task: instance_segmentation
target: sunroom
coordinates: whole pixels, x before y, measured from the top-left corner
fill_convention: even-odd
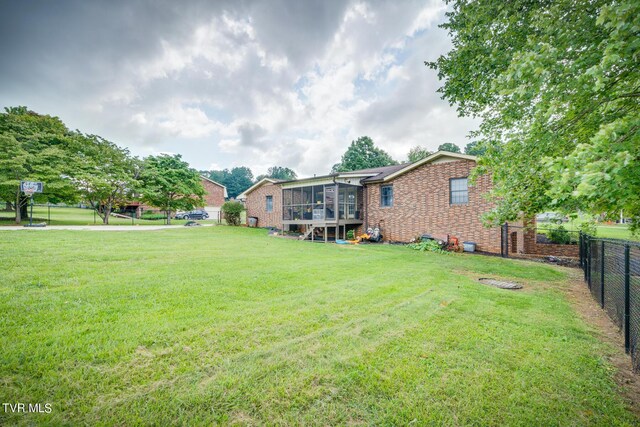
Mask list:
[[[338,182],[334,177],[329,179],[322,179],[299,181],[293,181],[286,183],[282,183],[282,199],[283,205],[282,222],[286,231],[298,231],[304,233],[306,238],[313,240],[317,239],[326,241],[345,237],[348,230],[356,228],[363,223],[363,190],[358,180],[355,180],[358,184],[351,183],[353,180],[342,180],[346,182]]]

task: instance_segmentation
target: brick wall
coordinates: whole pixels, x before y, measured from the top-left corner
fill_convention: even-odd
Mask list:
[[[245,204],[247,211],[247,217],[258,217],[258,227],[273,227],[282,228],[282,190],[280,185],[267,182],[247,195]],[[267,194],[273,196],[273,211],[269,213],[266,210],[266,198]]]
[[[481,215],[494,207],[483,197],[492,186],[489,175],[480,177],[474,186],[469,186],[469,202],[465,205],[449,205],[449,179],[467,177],[475,166],[475,162],[466,160],[448,162],[424,165],[402,175],[388,183],[366,185],[366,196],[365,221],[367,226],[374,226],[380,224],[385,240],[406,242],[421,234],[430,234],[437,238],[446,239],[447,235],[458,237],[462,241],[472,241],[477,243],[477,250],[495,253],[500,253],[500,227],[486,228],[481,221]],[[393,207],[380,207],[380,186],[393,184]]]
[[[216,207],[220,207],[224,204],[225,200],[224,195],[224,188],[205,179],[202,179],[201,182],[206,192],[204,198],[205,202],[205,206]]]
[[[531,228],[525,228],[523,233],[524,237],[524,247],[521,253],[527,255],[551,256],[579,258],[579,245],[571,245],[547,243],[537,243],[536,228],[535,230],[536,223],[534,218],[525,223]]]

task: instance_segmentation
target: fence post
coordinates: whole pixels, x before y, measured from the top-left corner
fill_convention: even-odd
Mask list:
[[[579,264],[583,269],[584,271],[584,250],[583,233],[579,231]]]
[[[600,273],[601,297],[601,306],[604,310],[605,302],[605,296],[604,289],[605,285],[604,281],[605,265],[605,242],[603,239],[601,242],[601,250],[599,255],[601,262],[600,260],[601,266],[600,264],[601,269]]]
[[[628,354],[630,350],[630,247],[627,243],[624,250],[624,278],[625,282],[624,293],[624,323],[625,345],[625,350]]]
[[[589,235],[587,242],[587,255],[588,253],[587,262],[587,280],[590,291],[592,286],[591,281],[591,277],[592,255],[592,243],[591,238]]]
[[[51,207],[49,202],[47,202],[48,212],[48,225],[51,225],[50,210]]]

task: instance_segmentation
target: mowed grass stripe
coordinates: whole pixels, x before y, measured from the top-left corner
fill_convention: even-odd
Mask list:
[[[426,254],[388,245],[348,247],[310,243],[267,237],[264,230],[215,227],[186,230],[165,230],[142,233],[57,231],[0,234],[0,255],[5,272],[0,289],[2,364],[1,394],[6,401],[52,402],[53,414],[0,415],[8,423],[160,424],[263,423],[300,424],[387,424],[430,423],[504,425],[558,424],[631,425],[638,421],[625,409],[603,355],[613,350],[596,340],[589,328],[575,314],[560,290],[568,285],[564,272],[543,265],[489,257]],[[516,279],[527,284],[525,291],[511,292],[480,285],[471,279],[479,275]],[[25,268],[24,258],[39,261]]]

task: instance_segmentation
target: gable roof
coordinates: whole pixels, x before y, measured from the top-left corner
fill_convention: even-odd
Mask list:
[[[224,197],[227,198],[228,196],[227,189],[224,185],[210,179],[203,175],[200,175],[200,178],[219,186],[223,188],[224,193]]]
[[[240,200],[246,199],[247,195],[261,186],[267,183],[275,183],[282,182],[282,180],[280,180],[266,177],[261,180],[257,182],[236,197],[236,199],[242,199]]]
[[[371,177],[362,180],[363,183],[383,182],[391,180],[421,166],[429,163],[433,163],[437,161],[446,161],[469,160],[476,162],[478,157],[474,156],[444,151],[439,151],[432,154],[427,157],[412,163],[397,165],[395,170],[391,169],[392,167],[387,171]]]

